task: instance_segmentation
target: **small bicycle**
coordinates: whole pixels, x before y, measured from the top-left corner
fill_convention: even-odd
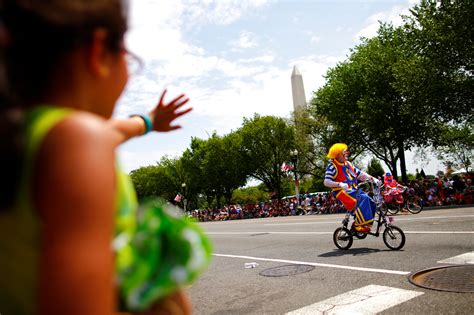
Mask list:
[[[364,182],[357,185],[358,191],[361,186],[368,184],[370,188],[369,195],[373,202],[375,203],[376,207],[375,215],[376,219],[374,219],[375,232],[359,232],[355,230],[355,226],[353,221],[350,228],[348,228],[349,222],[352,215],[348,212],[342,222],[342,226],[336,229],[333,234],[333,240],[335,245],[340,249],[346,250],[352,246],[354,236],[360,239],[364,239],[368,235],[378,237],[383,225],[385,228],[382,234],[385,245],[392,250],[400,250],[405,244],[406,238],[402,229],[392,224],[393,218],[386,215],[386,210],[383,206],[383,197],[381,196],[380,187],[370,182]]]
[[[417,196],[412,188],[407,187],[403,187],[403,188],[400,192],[403,197],[403,203],[398,203],[392,200],[391,202],[384,201],[383,206],[385,211],[393,215],[399,212],[402,208],[408,210],[411,214],[416,214],[422,211],[423,207],[423,200]]]

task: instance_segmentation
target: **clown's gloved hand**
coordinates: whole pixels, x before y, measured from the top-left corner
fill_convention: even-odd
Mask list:
[[[340,187],[344,190],[349,190],[349,186],[345,183],[343,182],[339,182],[339,187]]]

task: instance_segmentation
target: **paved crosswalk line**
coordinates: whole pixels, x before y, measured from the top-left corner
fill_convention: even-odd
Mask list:
[[[444,260],[438,261],[438,263],[445,264],[454,264],[458,265],[467,264],[474,264],[474,251],[472,252],[471,252],[448,258]]]
[[[289,315],[320,314],[368,314],[377,314],[389,308],[397,305],[423,294],[423,292],[414,291],[384,286],[374,285],[369,285],[364,287],[338,295],[322,301],[287,313]]]

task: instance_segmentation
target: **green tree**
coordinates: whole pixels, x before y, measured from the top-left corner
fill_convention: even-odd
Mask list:
[[[289,161],[290,151],[295,148],[294,133],[294,129],[290,127],[284,119],[272,116],[262,116],[255,114],[252,119],[245,118],[242,127],[237,131],[241,138],[242,155],[251,171],[250,176],[264,183],[270,192],[275,192],[278,198],[282,198],[282,179],[284,175],[281,170],[281,166],[285,161]]]
[[[473,126],[469,124],[462,127],[448,127],[444,128],[437,142],[434,143],[434,148],[438,158],[443,161],[446,166],[448,161],[450,166],[468,171],[469,167],[471,166],[474,159],[474,139]]]
[[[159,177],[164,175],[164,169],[157,166],[148,166],[146,167],[142,167],[131,172],[130,175],[139,199],[155,196],[155,197],[159,196],[158,181]]]
[[[179,159],[174,159],[167,157],[163,157],[157,165],[142,167],[131,172],[130,175],[139,199],[160,197],[171,202],[177,193],[181,191],[181,185],[184,181],[184,172],[181,166],[181,163]]]
[[[269,198],[269,193],[264,190],[262,186],[255,186],[251,187],[240,188],[233,191],[232,203],[236,203],[245,205],[246,204],[255,204],[261,201],[267,201]]]
[[[191,146],[183,155],[183,162],[189,182],[197,193],[199,191],[206,195],[208,204],[212,204],[212,200],[215,199],[217,206],[221,207],[221,199],[224,198],[227,203],[231,202],[233,191],[245,184],[249,171],[246,167],[247,165],[241,153],[240,136],[235,133],[231,133],[223,137],[221,137],[214,133],[209,139],[205,140],[193,138]]]
[[[234,190],[245,185],[250,174],[251,169],[248,162],[243,153],[242,142],[240,134],[236,132],[233,132],[226,135],[222,138],[223,153],[225,154],[225,161],[222,173],[222,183],[225,200],[230,205]]]
[[[375,158],[373,158],[369,161],[367,169],[368,174],[369,174],[376,177],[379,176],[379,177],[383,177],[385,173],[383,168],[379,160]]]
[[[378,31],[378,36],[371,39],[364,39],[362,44],[353,49],[347,61],[341,63],[328,71],[326,84],[317,91],[312,101],[314,115],[318,117],[325,117],[334,128],[336,134],[340,134],[351,147],[364,148],[386,164],[395,176],[397,175],[397,161],[401,162],[402,175],[406,175],[405,157],[404,151],[421,142],[424,134],[419,121],[425,117],[412,114],[419,110],[413,107],[394,86],[394,70],[398,63],[403,63],[406,52],[402,49],[405,36],[402,29],[393,27],[387,24],[382,24]]]
[[[429,1],[423,0],[411,10],[411,14],[405,17],[405,29],[408,39],[405,43],[406,49],[414,52],[406,57],[406,63],[398,69],[396,87],[401,91],[408,101],[423,109],[424,115],[429,117],[433,122],[461,122],[472,121],[474,108],[473,104],[474,78],[473,74],[474,62],[474,33],[472,25],[474,18],[474,7],[472,1]]]
[[[201,149],[205,144],[206,141],[198,138],[193,137],[189,148],[184,151],[181,158],[183,167],[186,175],[186,182],[188,189],[187,193],[189,197],[191,209],[200,207],[201,205],[199,201],[203,198],[198,197],[203,194],[207,204],[210,205],[215,194],[211,194],[212,190],[204,178],[203,171],[201,166],[205,157],[205,150]]]

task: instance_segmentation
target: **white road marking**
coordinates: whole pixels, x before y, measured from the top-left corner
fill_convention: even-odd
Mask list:
[[[317,314],[377,314],[387,309],[407,301],[423,294],[423,292],[420,292],[376,285],[369,285],[358,289],[347,292],[308,306],[286,313],[290,315]]]
[[[335,232],[331,231],[320,231],[296,232],[298,231],[291,232],[287,232],[265,231],[259,231],[249,232],[243,231],[241,232],[206,232],[206,234],[211,235],[242,235],[265,234],[272,234],[295,235],[331,235]],[[405,234],[474,234],[474,231],[404,231]]]
[[[325,232],[317,232],[313,231],[309,232],[282,232],[264,231],[261,231],[257,232],[206,232],[206,234],[211,235],[227,235],[225,234],[232,235],[243,235],[264,234],[282,234],[289,235],[287,234],[304,235],[308,234],[325,235],[331,235],[335,232],[331,231]]]
[[[405,234],[474,234],[474,231],[404,231]]]
[[[335,221],[322,221],[314,222],[316,221],[306,222],[302,222],[284,223],[266,223],[262,225],[266,226],[274,226],[293,225],[301,225],[316,224],[341,223],[342,219],[341,220]]]
[[[438,263],[445,264],[452,264],[459,265],[470,264],[474,264],[474,251],[472,252],[471,252],[452,257],[444,260],[438,261]]]
[[[221,257],[236,258],[250,260],[266,261],[286,263],[290,264],[309,265],[313,266],[334,268],[343,269],[353,270],[368,272],[372,272],[389,274],[402,275],[407,275],[411,273],[407,271],[401,271],[382,269],[367,268],[361,267],[347,266],[331,264],[318,263],[310,262],[297,261],[278,259],[274,259],[257,257],[236,255],[220,254],[214,253],[213,256]]]
[[[415,220],[436,219],[440,219],[461,218],[467,218],[474,217],[474,215],[462,215],[458,216],[443,216],[421,217],[410,217],[412,216],[406,217],[394,216],[396,221],[410,221]],[[340,220],[339,221],[335,221],[313,222],[315,221],[307,222],[303,222],[281,223],[266,223],[262,225],[269,226],[273,226],[294,225],[299,225],[318,224],[335,223],[339,223],[342,221]]]
[[[457,216],[441,216],[423,217],[410,217],[412,216],[407,217],[403,217],[395,216],[395,220],[400,221],[409,221],[416,220],[435,219],[442,219],[461,218],[467,218],[474,217],[474,215],[461,215]]]

